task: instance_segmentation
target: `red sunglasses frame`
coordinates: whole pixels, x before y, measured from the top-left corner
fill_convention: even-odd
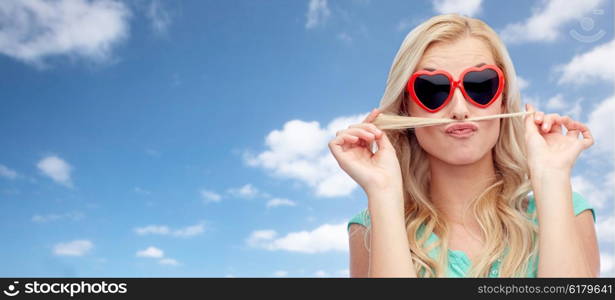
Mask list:
[[[459,87],[466,100],[467,100],[476,106],[481,108],[485,108],[491,105],[500,95],[503,91],[505,80],[502,70],[495,65],[484,65],[479,67],[469,67],[462,72],[459,80],[455,81],[450,73],[444,70],[437,70],[433,71],[423,70],[418,71],[413,74],[408,81],[406,87],[406,91],[410,94],[413,101],[425,110],[429,112],[434,113],[445,107],[451,101],[455,89]],[[419,99],[414,90],[414,84],[417,78],[423,75],[443,75],[448,78],[450,86],[449,94],[441,106],[433,110],[425,106]],[[463,80],[468,73],[473,72],[479,72],[488,69],[492,69],[497,73],[499,82],[497,90],[492,99],[486,104],[481,104],[473,100],[467,93],[463,85]]]

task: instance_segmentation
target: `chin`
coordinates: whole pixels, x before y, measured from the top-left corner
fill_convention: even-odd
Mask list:
[[[454,165],[467,165],[472,164],[480,160],[480,156],[479,153],[475,152],[471,151],[473,152],[467,152],[457,153],[451,157],[450,153],[444,154],[445,156],[444,157],[440,157],[441,160],[449,164]]]

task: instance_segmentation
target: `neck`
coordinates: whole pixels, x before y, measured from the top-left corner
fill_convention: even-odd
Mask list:
[[[469,206],[470,202],[495,181],[495,171],[491,151],[488,151],[486,155],[477,161],[471,164],[461,165],[452,165],[436,158],[429,156],[431,173],[430,190],[430,196],[432,202],[449,222],[460,224],[464,223],[471,228],[477,228],[478,224],[472,216]]]

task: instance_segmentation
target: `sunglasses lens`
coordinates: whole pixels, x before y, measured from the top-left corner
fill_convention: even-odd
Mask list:
[[[435,75],[422,75],[416,78],[414,82],[414,90],[419,100],[428,108],[434,110],[443,105],[449,95],[450,89],[450,84],[449,80],[446,76],[439,74]]]
[[[499,78],[497,72],[492,69],[485,69],[485,70],[473,72],[469,72],[465,75],[463,83],[468,96],[478,103],[484,105],[489,103],[497,92],[499,84]]]

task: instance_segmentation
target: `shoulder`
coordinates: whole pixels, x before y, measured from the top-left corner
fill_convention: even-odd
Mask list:
[[[594,222],[596,222],[596,215],[593,207],[589,201],[579,192],[573,191],[572,194],[572,200],[573,208],[575,216],[578,215],[584,211],[587,210],[591,211]],[[532,194],[528,196],[528,210],[527,208],[528,213],[533,213],[536,209],[534,196],[532,192]]]
[[[347,231],[349,231],[352,224],[359,224],[366,227],[369,227],[371,223],[370,222],[369,212],[367,208],[365,208],[350,219],[347,225]]]

